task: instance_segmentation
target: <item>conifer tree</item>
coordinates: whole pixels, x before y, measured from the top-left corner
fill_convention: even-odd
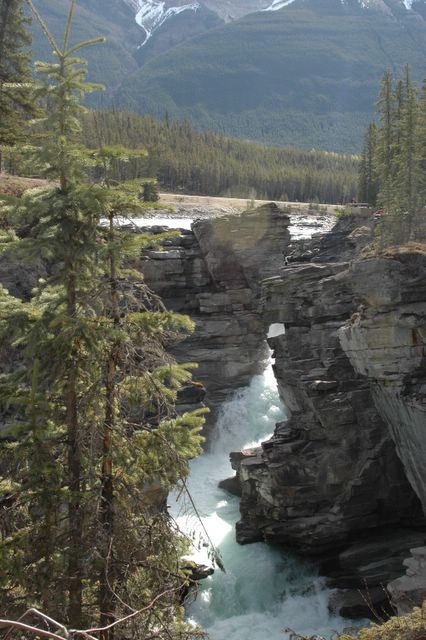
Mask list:
[[[393,160],[395,168],[393,204],[393,213],[408,213],[407,224],[411,224],[410,220],[417,208],[418,202],[419,175],[416,154],[417,102],[416,88],[411,78],[410,69],[408,65],[404,68],[404,76],[401,82],[401,102],[399,118],[395,123],[395,128],[397,132],[395,139]]]
[[[31,81],[31,53],[29,48],[31,44],[31,37],[27,29],[28,21],[24,14],[21,0],[0,0],[0,171],[1,166],[2,151],[7,147],[13,146],[24,140],[27,132],[25,122],[28,116],[36,114],[34,98],[30,89]]]
[[[395,95],[393,85],[393,79],[391,71],[387,70],[382,79],[380,90],[378,105],[378,110],[381,126],[378,133],[377,148],[377,161],[378,171],[381,177],[378,198],[379,203],[384,207],[390,211],[393,203],[393,154],[395,114]]]
[[[366,202],[374,206],[376,204],[378,187],[375,163],[375,158],[377,142],[377,129],[376,125],[372,123],[368,128],[365,136],[364,143],[361,155],[359,174],[359,198],[361,202]]]
[[[177,416],[173,406],[180,385],[190,379],[191,365],[176,365],[164,350],[166,346],[193,327],[188,318],[166,311],[145,286],[139,272],[128,265],[152,239],[142,234],[128,234],[115,229],[121,211],[138,211],[142,206],[137,193],[110,186],[109,173],[111,163],[128,160],[129,154],[122,147],[87,150],[79,145],[81,97],[96,87],[85,82],[85,62],[74,56],[84,47],[98,43],[99,39],[68,47],[74,4],[72,0],[63,42],[59,47],[31,2],[27,0],[57,55],[55,63],[38,64],[38,72],[49,79],[39,89],[39,95],[48,95],[51,108],[46,121],[50,136],[45,146],[36,153],[52,186],[25,195],[15,207],[3,206],[4,215],[27,230],[20,239],[11,235],[9,249],[27,259],[41,255],[54,267],[27,304],[0,289],[0,330],[4,343],[17,349],[13,359],[21,364],[0,377],[3,412],[9,423],[8,439],[1,442],[8,472],[0,480],[0,497],[11,504],[0,547],[3,572],[0,578],[2,609],[20,612],[30,604],[43,607],[46,613],[76,628],[95,625],[104,640],[112,638],[117,619],[129,608],[147,610],[148,614],[132,617],[126,632],[143,638],[155,630],[156,638],[186,637],[178,605],[178,594],[186,579],[178,564],[185,543],[171,528],[167,513],[160,508],[168,489],[188,474],[188,459],[199,453],[202,411]],[[87,168],[102,167],[105,180],[97,184],[87,182]]]
[[[418,108],[418,115],[416,137],[416,156],[418,164],[418,178],[419,206],[421,207],[426,205],[426,78],[423,83]]]

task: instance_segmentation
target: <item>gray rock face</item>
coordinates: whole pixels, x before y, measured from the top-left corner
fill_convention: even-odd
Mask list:
[[[370,617],[375,614],[379,620],[395,614],[390,597],[385,587],[389,580],[398,579],[404,572],[405,558],[409,547],[423,545],[426,538],[426,531],[421,531],[391,528],[393,530],[379,531],[365,539],[361,538],[356,541],[338,555],[337,563],[323,563],[322,570],[328,577],[329,587],[338,588],[331,601],[331,608],[351,617]]]
[[[263,340],[270,325],[285,325],[285,333],[278,331],[268,341],[275,355],[275,372],[280,394],[291,414],[290,420],[277,425],[273,438],[256,449],[232,453],[231,462],[238,476],[223,483],[224,488],[241,496],[241,519],[237,526],[237,538],[242,544],[261,540],[284,545],[321,558],[322,568],[334,587],[351,589],[337,596],[335,607],[352,615],[371,615],[358,593],[361,588],[375,606],[387,606],[382,584],[401,575],[409,548],[426,544],[425,533],[411,529],[424,523],[420,501],[412,487],[424,483],[422,464],[424,415],[421,399],[426,386],[422,377],[426,290],[419,267],[389,259],[382,263],[356,260],[361,249],[371,240],[374,221],[368,211],[342,219],[328,235],[289,245],[288,218],[272,207],[254,213],[197,222],[191,231],[169,241],[164,252],[147,253],[141,266],[148,284],[174,309],[189,313],[196,323],[196,332],[177,349],[178,359],[200,362],[198,377],[207,387],[207,403],[213,407],[223,402],[233,389],[246,385],[263,363]],[[408,429],[387,426],[411,422]],[[282,267],[283,253],[291,264]]]
[[[421,518],[419,504],[408,482],[386,425],[376,407],[368,381],[356,372],[340,344],[339,330],[353,315],[356,305],[350,262],[371,237],[372,220],[368,213],[342,220],[326,238],[312,241],[309,249],[312,262],[282,268],[281,275],[265,280],[262,301],[263,312],[267,323],[285,323],[286,334],[269,340],[275,356],[275,371],[280,393],[291,414],[290,421],[277,425],[274,437],[259,448],[232,459],[242,485],[241,520],[237,526],[237,538],[243,543],[260,540],[284,544],[314,555],[337,551],[356,535],[391,525],[406,525]],[[306,241],[299,256],[306,252]],[[337,261],[342,253],[345,261]]]
[[[394,580],[388,584],[388,589],[391,595],[393,605],[395,606],[399,615],[403,615],[409,613],[415,605],[421,605],[426,598],[426,546],[411,549],[411,557],[402,562],[406,568],[406,574]]]
[[[353,265],[351,275],[355,291],[362,304],[361,310],[352,321],[339,331],[340,341],[355,370],[369,381],[377,409],[388,425],[399,456],[402,461],[408,478],[426,510],[426,363],[425,358],[426,336],[426,256],[414,252],[397,254],[388,257],[367,260]]]
[[[269,340],[276,358],[275,371],[280,393],[291,414],[290,420],[278,426],[272,439],[257,450],[248,452],[237,466],[242,487],[241,520],[237,527],[238,540],[243,543],[261,539],[294,547],[306,553],[318,555],[345,543],[355,533],[392,524],[409,522],[417,501],[407,481],[386,426],[377,411],[367,381],[355,373],[339,342],[338,331],[345,319],[351,316],[353,309],[353,293],[347,279],[348,263],[310,264],[284,268],[281,275],[264,282],[263,309],[269,322],[284,322],[286,334]]]
[[[290,240],[289,217],[272,204],[243,214],[198,221],[193,225],[193,231],[181,231],[179,236],[168,240],[163,251],[145,251],[140,267],[149,286],[160,295],[168,308],[190,315],[196,326],[195,332],[174,350],[178,361],[199,363],[195,377],[207,386],[206,404],[213,409],[212,424],[216,408],[236,389],[247,385],[253,376],[263,370],[266,356],[265,325],[259,309],[260,285],[262,279],[277,271],[283,265],[283,254]]]

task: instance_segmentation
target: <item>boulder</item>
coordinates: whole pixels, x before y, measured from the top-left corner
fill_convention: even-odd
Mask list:
[[[406,568],[406,574],[392,581],[388,585],[388,590],[391,596],[392,603],[400,616],[411,612],[414,606],[421,606],[426,599],[426,546],[411,549],[411,557],[407,558],[403,563]]]

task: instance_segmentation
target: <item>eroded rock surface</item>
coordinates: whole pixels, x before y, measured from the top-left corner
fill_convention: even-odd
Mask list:
[[[263,339],[270,325],[285,325],[285,332],[267,340],[275,355],[275,372],[280,394],[291,414],[289,421],[277,425],[273,438],[258,448],[231,454],[231,462],[238,475],[221,485],[241,497],[241,520],[237,526],[237,538],[242,544],[261,540],[281,544],[320,558],[322,569],[334,587],[348,589],[336,596],[335,607],[350,615],[371,615],[367,601],[381,611],[390,605],[383,585],[402,574],[409,549],[426,545],[421,504],[425,482],[424,358],[426,283],[422,258],[395,257],[360,259],[360,251],[371,241],[375,222],[369,211],[343,218],[327,235],[296,242],[289,240],[289,219],[272,206],[262,211],[195,223],[193,230],[168,241],[164,251],[148,253],[142,265],[147,281],[171,308],[188,313],[196,321],[196,332],[177,350],[178,359],[199,361],[198,378],[207,385],[207,404],[218,407],[237,387],[245,386],[263,365]],[[281,265],[285,255],[288,266]]]
[[[354,293],[350,273],[350,261],[359,251],[360,237],[367,240],[367,234],[353,234],[359,220],[345,220],[323,240],[313,243],[315,262],[285,267],[280,275],[264,282],[263,312],[268,322],[285,323],[286,334],[269,340],[276,360],[275,371],[280,394],[291,413],[290,421],[278,425],[273,438],[258,449],[247,453],[236,466],[242,483],[241,520],[236,528],[240,543],[262,539],[291,546],[312,554],[321,554],[337,545],[343,545],[354,533],[412,521],[413,514],[419,514],[418,503],[408,482],[386,425],[376,409],[368,381],[355,372],[340,344],[338,330],[354,313]],[[335,261],[342,253],[346,261]],[[363,225],[371,223],[367,217]]]
[[[290,241],[290,218],[274,204],[241,214],[194,222],[192,231],[180,230],[178,237],[167,239],[163,251],[146,251],[141,266],[146,282],[163,300],[168,308],[190,315],[196,326],[195,332],[176,348],[175,354],[179,361],[199,363],[195,377],[207,386],[206,404],[213,409],[212,423],[214,419],[214,409],[221,404],[237,389],[248,385],[252,377],[263,370],[266,356],[265,325],[259,309],[260,286],[263,278],[277,272],[283,263],[283,254]]]
[[[419,497],[426,513],[426,289],[426,255],[412,250],[379,258],[375,258],[355,263],[351,269],[351,279],[357,295],[362,304],[354,320],[339,331],[341,343],[355,370],[369,383],[378,411],[389,426],[399,456],[403,463],[408,479]]]
[[[409,613],[415,605],[421,605],[426,599],[426,546],[411,549],[411,556],[403,562],[406,569],[405,575],[399,577],[388,584],[388,588],[394,605],[399,615],[403,615]]]
[[[421,544],[425,533],[409,530],[424,523],[420,503],[410,483],[388,427],[388,414],[381,410],[377,398],[377,390],[362,370],[355,370],[339,339],[343,325],[349,334],[364,312],[359,282],[367,286],[368,273],[354,279],[354,270],[362,265],[358,260],[359,251],[372,238],[373,218],[367,215],[342,220],[325,238],[299,244],[293,252],[294,260],[301,260],[282,269],[280,275],[265,281],[262,301],[264,317],[268,323],[284,323],[286,334],[269,340],[276,360],[275,371],[280,394],[291,413],[289,421],[277,425],[274,436],[259,448],[230,456],[241,483],[241,519],[237,526],[237,539],[243,543],[262,540],[295,548],[306,554],[321,556],[325,574],[334,576],[333,586],[347,586],[356,590],[367,586],[381,605],[385,595],[383,584],[402,573],[402,561],[415,538]],[[423,357],[419,345],[408,344],[405,338],[405,371],[418,374]],[[349,567],[343,553],[359,542],[365,551],[371,543],[375,555],[363,559],[358,566]],[[371,288],[379,298],[383,295],[385,272],[376,267],[377,279]],[[392,413],[398,400],[394,386],[389,389],[388,413]],[[392,353],[392,343],[386,333],[382,333],[381,350]],[[399,531],[398,553],[394,552],[388,531]],[[369,614],[359,601],[351,604],[352,613]],[[404,321],[413,324],[412,310],[401,311]],[[411,393],[419,393],[412,377],[409,382]],[[394,318],[388,317],[388,328],[391,334]],[[390,546],[385,554],[379,548],[383,543]],[[383,362],[381,369],[389,373],[389,363]],[[418,332],[422,321],[418,318],[414,323]],[[413,292],[406,296],[412,305]],[[372,544],[378,534],[380,542]]]

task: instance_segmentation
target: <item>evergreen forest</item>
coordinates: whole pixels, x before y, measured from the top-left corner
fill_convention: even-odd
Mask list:
[[[31,0],[27,4],[55,55],[55,62],[37,63],[37,82],[31,83],[28,25],[21,0],[0,0],[0,16],[2,148],[13,146],[28,136],[27,118],[36,116],[41,130],[50,133],[26,148],[45,183],[19,197],[9,196],[0,198],[0,261],[14,272],[16,294],[0,286],[0,342],[2,366],[0,376],[1,435],[0,444],[0,629],[36,637],[135,638],[195,638],[201,634],[183,621],[182,595],[191,583],[191,570],[182,566],[181,558],[191,542],[177,530],[164,506],[169,489],[184,491],[189,460],[200,453],[204,409],[178,415],[174,405],[182,385],[191,384],[192,363],[177,365],[167,349],[193,330],[189,318],[168,311],[146,286],[136,264],[142,248],[154,244],[147,236],[116,231],[116,217],[124,210],[141,215],[144,206],[137,194],[111,180],[111,166],[144,152],[101,142],[96,149],[86,149],[81,143],[82,98],[99,87],[86,81],[86,65],[81,55],[87,47],[102,46],[102,38],[69,45],[75,1],[71,0],[61,40],[53,38]],[[18,269],[28,275],[33,287],[15,277]],[[89,177],[96,170],[96,183]]]
[[[146,153],[130,158],[128,163],[112,163],[111,171],[114,179],[130,181],[141,178],[158,180],[160,188],[165,191],[198,195],[263,199],[306,202],[343,203],[350,201],[357,193],[358,157],[314,150],[309,151],[290,148],[269,147],[251,142],[231,138],[212,132],[199,132],[187,121],[171,121],[167,116],[162,120],[116,109],[106,110],[88,110],[80,115],[82,128],[81,140],[86,147],[96,149],[100,139],[109,145],[123,145],[130,149],[144,149]],[[34,157],[23,156],[21,148],[10,149],[3,162],[10,173],[37,175],[39,170]]]
[[[424,208],[426,197],[426,80],[420,90],[411,77],[410,67],[407,65],[400,77],[394,78],[391,71],[386,71],[382,79],[377,107],[377,123],[371,123],[366,132],[359,167],[359,199],[381,208],[387,215],[386,227],[393,225],[392,239],[402,241],[424,237]]]
[[[205,195],[310,202],[340,203],[349,201],[356,193],[358,158],[330,152],[300,150],[293,148],[276,148],[226,137],[219,134],[198,132],[189,122],[171,121],[167,116],[162,120],[117,110],[87,112],[83,119],[84,142],[89,147],[96,146],[96,136],[100,133],[110,145],[121,143],[129,147],[145,146],[149,153],[145,158],[134,160],[121,170],[120,179],[132,179],[136,174],[157,177],[162,188],[169,191]]]

